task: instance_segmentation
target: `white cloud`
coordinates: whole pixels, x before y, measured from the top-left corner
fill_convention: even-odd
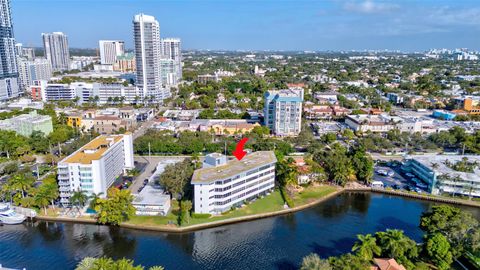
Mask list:
[[[399,8],[399,5],[391,3],[380,2],[376,2],[372,0],[369,0],[355,1],[350,0],[343,4],[344,11],[345,10],[352,12],[363,13],[367,14],[382,13],[389,12],[391,11]]]

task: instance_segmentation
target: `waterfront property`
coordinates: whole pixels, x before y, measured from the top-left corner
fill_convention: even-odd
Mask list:
[[[146,185],[142,191],[136,196],[132,204],[136,209],[136,215],[145,216],[153,216],[157,215],[166,216],[170,209],[171,205],[170,200],[170,196],[164,193],[163,189],[156,189],[150,185]]]
[[[462,155],[444,155],[429,154],[425,155],[407,156],[404,165],[402,169],[407,172],[415,175],[414,181],[421,182],[428,186],[428,191],[434,194],[444,193],[480,197],[480,156]]]
[[[58,163],[58,179],[60,195],[60,202],[63,204],[69,204],[69,199],[74,191],[81,190],[89,194],[102,192],[104,197],[110,186],[114,183],[115,179],[123,173],[125,169],[130,169],[134,168],[133,152],[133,143],[132,134],[128,133],[123,135],[113,135],[107,136],[103,135],[99,136]]]
[[[16,132],[21,135],[28,137],[35,131],[43,132],[44,135],[49,135],[53,130],[52,120],[51,116],[45,115],[41,115],[37,114],[37,111],[33,111],[28,114],[24,114],[1,121],[0,122],[0,129],[11,130]]]
[[[38,221],[34,226],[15,225],[5,226],[0,229],[0,241],[4,248],[0,249],[0,261],[5,266],[20,266],[29,269],[74,269],[82,257],[77,254],[86,254],[93,257],[104,257],[106,247],[111,257],[132,259],[148,265],[162,265],[167,269],[185,270],[190,269],[261,269],[270,270],[287,268],[301,263],[302,258],[314,250],[321,250],[321,257],[325,258],[350,252],[357,234],[373,233],[387,229],[403,229],[406,235],[418,242],[422,242],[423,234],[418,224],[421,213],[437,203],[401,197],[366,192],[362,193],[345,193],[333,197],[311,208],[295,213],[262,219],[181,233],[150,232],[143,229],[135,230],[122,227],[114,228],[92,224],[86,224]],[[270,203],[266,206],[258,200],[247,207],[228,213],[233,215],[255,205],[263,209],[273,204],[271,199],[282,200],[277,191],[263,199]],[[477,208],[461,207],[470,211],[478,218],[480,213]],[[140,221],[164,219],[158,216],[151,217],[138,217]],[[29,246],[18,239],[28,239]],[[27,256],[38,253],[37,257]],[[397,209],[393,214],[391,209]]]
[[[206,157],[202,168],[195,171],[193,175],[191,183],[194,188],[194,213],[200,213],[219,214],[229,210],[233,207],[240,206],[246,201],[251,200],[261,195],[272,191],[274,187],[276,157],[272,151],[260,151],[247,154],[241,161],[237,160],[227,160],[226,156],[216,153],[211,154]]]

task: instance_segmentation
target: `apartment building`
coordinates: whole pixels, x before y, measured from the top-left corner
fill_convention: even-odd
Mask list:
[[[271,130],[273,134],[280,136],[291,136],[298,135],[301,130],[302,111],[303,93],[303,88],[290,88],[292,89],[274,90],[268,91],[265,95],[265,104],[264,109],[265,125]]]
[[[67,100],[71,100],[75,99],[76,95],[76,93],[75,89],[68,84],[47,84],[46,88],[45,86],[43,97],[44,97],[44,101],[51,102],[49,101]]]
[[[108,189],[114,182],[125,170],[134,168],[133,149],[133,141],[132,134],[129,133],[121,135],[111,135],[107,136],[103,135],[99,136],[58,163],[58,180],[60,195],[60,204],[69,205],[69,200],[74,191],[81,190],[90,195],[94,193],[103,193],[102,197],[106,196]]]
[[[17,116],[4,120],[0,121],[0,129],[7,130],[11,130],[16,132],[21,135],[28,137],[35,131],[43,132],[44,135],[49,135],[53,131],[52,118],[47,115],[41,115],[37,114],[37,111],[31,111],[30,113]]]
[[[125,52],[124,45],[124,41],[116,40],[101,40],[99,41],[99,45],[101,64],[104,65],[113,65],[116,61],[118,56],[122,56]]]
[[[273,190],[275,182],[275,165],[277,160],[273,151],[259,151],[247,154],[240,162],[238,159],[228,160],[226,156],[218,153],[209,154],[205,158],[202,168],[195,171],[192,177],[191,183],[194,189],[194,212],[199,213],[219,214],[241,205],[246,201],[265,195]]]

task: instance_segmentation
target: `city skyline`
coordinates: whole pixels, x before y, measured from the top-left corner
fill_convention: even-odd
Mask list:
[[[178,37],[182,39],[186,49],[238,50],[386,50],[421,51],[433,48],[461,48],[480,49],[480,43],[477,38],[480,33],[480,5],[467,0],[459,1],[409,1],[346,0],[318,1],[301,0],[297,1],[224,1],[138,1],[124,0],[119,2],[109,1],[66,1],[50,0],[44,1],[22,0],[11,3],[16,40],[27,46],[41,47],[41,32],[62,31],[68,35],[70,46],[78,48],[96,48],[100,39],[115,39],[124,40],[127,48],[133,48],[131,20],[132,16],[139,13],[145,13],[156,17],[160,23],[162,37]],[[45,16],[52,13],[57,16]],[[67,12],[74,9],[75,13]]]

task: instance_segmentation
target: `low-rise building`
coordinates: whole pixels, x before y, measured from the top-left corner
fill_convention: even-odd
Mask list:
[[[347,115],[345,120],[345,124],[346,124],[354,131],[358,131],[365,132],[369,131],[374,132],[387,132],[395,128],[397,123],[396,120],[391,118],[386,115],[368,115]]]
[[[136,194],[132,204],[136,211],[136,215],[143,216],[166,216],[169,211],[171,206],[170,199],[170,195],[165,194],[163,190],[155,188],[150,185],[146,185],[143,189],[137,196]]]
[[[434,194],[444,193],[477,197],[480,197],[480,156],[464,155],[447,155],[427,154],[425,155],[415,155],[406,157],[402,169],[407,172],[411,173],[415,175],[415,179],[418,185],[422,184],[427,186],[428,191]],[[463,164],[465,168],[469,168],[465,171],[459,171],[454,168],[459,168],[458,164]]]
[[[191,183],[194,189],[194,212],[199,213],[219,214],[241,205],[245,202],[266,194],[273,190],[275,182],[275,165],[277,161],[275,155],[272,151],[261,151],[247,154],[242,160],[227,160],[226,156],[216,153],[207,155],[203,164],[203,168],[196,170],[193,175]]]
[[[433,117],[436,118],[444,120],[453,120],[456,116],[456,114],[455,113],[444,110],[434,110],[432,114]]]
[[[134,128],[134,124],[130,121],[123,119],[122,119],[117,116],[98,116],[93,119],[93,128],[97,133],[102,134],[112,134],[123,131],[128,131]]]
[[[128,134],[107,136],[103,135],[99,136],[82,147],[58,163],[58,180],[60,196],[60,203],[67,205],[70,204],[69,200],[73,192],[80,190],[85,192],[89,195],[103,193],[101,197],[105,197],[108,189],[114,182],[125,170],[134,168],[133,149],[133,141],[132,134]]]
[[[52,118],[47,115],[38,115],[36,110],[29,113],[17,116],[1,121],[0,122],[0,129],[7,130],[11,130],[16,132],[21,135],[28,137],[35,131],[43,132],[44,135],[49,135],[53,131]]]

